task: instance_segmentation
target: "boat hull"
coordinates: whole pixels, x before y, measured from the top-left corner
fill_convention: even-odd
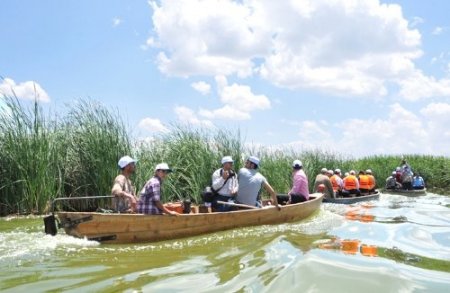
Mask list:
[[[151,242],[187,237],[242,227],[293,222],[301,220],[308,217],[319,209],[323,198],[323,194],[314,194],[312,199],[306,202],[282,206],[280,210],[273,206],[259,209],[243,210],[221,213],[209,213],[181,214],[177,216],[167,215],[121,214],[78,212],[57,212],[56,215],[64,228],[66,234],[76,237],[97,240],[103,243],[128,243]]]
[[[400,190],[402,189],[396,190],[390,190],[386,189],[382,192],[384,193],[389,194],[401,195],[410,197],[414,197],[426,195],[427,192],[425,187],[425,189],[417,190]]]
[[[351,204],[359,202],[367,201],[378,200],[380,194],[377,190],[377,192],[372,194],[362,196],[354,197],[333,198],[324,198],[323,201],[325,203],[347,204]]]

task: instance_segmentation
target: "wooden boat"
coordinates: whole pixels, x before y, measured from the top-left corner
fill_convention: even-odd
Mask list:
[[[351,204],[359,202],[377,200],[379,199],[380,192],[378,190],[374,193],[370,194],[361,196],[353,197],[347,197],[329,198],[325,198],[324,197],[323,202],[327,203],[346,204]]]
[[[302,203],[281,206],[280,210],[274,206],[268,206],[261,208],[226,212],[181,214],[177,216],[169,215],[119,214],[115,213],[79,212],[54,212],[60,222],[59,226],[65,229],[66,234],[76,237],[99,241],[103,243],[126,243],[149,242],[181,238],[242,227],[293,222],[306,218],[319,209],[323,198],[322,194],[317,193],[312,195],[310,200]]]
[[[417,190],[412,190],[394,189],[396,190],[391,189],[387,189],[383,190],[383,193],[401,195],[410,197],[414,197],[426,195],[427,191],[426,192],[426,188]]]

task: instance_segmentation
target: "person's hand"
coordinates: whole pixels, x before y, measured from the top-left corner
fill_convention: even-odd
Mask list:
[[[129,194],[127,194],[127,196],[131,201],[131,203],[136,204],[137,203],[136,199],[133,195]]]
[[[226,180],[229,176],[229,171],[224,170],[222,174],[223,179]]]
[[[280,210],[281,212],[281,206],[282,205],[278,204],[276,206],[279,212]]]

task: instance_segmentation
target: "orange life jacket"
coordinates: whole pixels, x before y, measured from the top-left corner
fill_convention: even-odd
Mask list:
[[[348,190],[352,190],[356,189],[357,185],[357,179],[354,175],[350,175],[344,178],[344,189]]]
[[[372,175],[367,175],[369,179],[369,184],[370,188],[368,189],[374,189],[376,185],[375,177]]]
[[[366,175],[361,174],[360,176],[359,174],[359,179],[360,189],[368,189],[366,190],[370,189],[370,186],[369,177]]]
[[[337,192],[336,191],[340,189],[340,187],[337,180],[338,176],[339,175],[334,174],[334,175],[330,177],[330,180],[332,184],[333,190],[333,191]]]

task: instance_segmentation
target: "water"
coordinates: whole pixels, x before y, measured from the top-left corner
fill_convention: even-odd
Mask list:
[[[0,220],[0,292],[168,292],[179,291],[262,292],[447,292],[450,287],[450,197],[429,194],[423,197],[411,198],[393,195],[381,195],[379,201],[350,206],[329,204],[323,204],[321,210],[310,218],[298,223],[246,228],[178,240],[136,245],[101,245],[96,242],[66,236],[61,230],[56,237],[45,235],[42,217],[16,218],[4,218]]]

